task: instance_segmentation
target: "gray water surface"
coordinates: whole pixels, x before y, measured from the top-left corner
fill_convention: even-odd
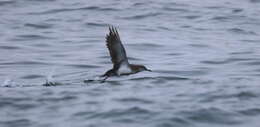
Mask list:
[[[0,127],[7,127],[145,127],[221,127],[225,126],[234,127],[258,127],[260,123],[260,27],[260,0],[220,0],[216,1],[204,0],[199,1],[191,0],[106,0],[22,0],[0,0]],[[153,70],[153,72],[142,72],[134,75],[110,78],[105,83],[95,82],[83,82],[87,79],[94,79],[112,67],[109,54],[105,44],[105,37],[108,32],[108,25],[113,25],[117,27],[131,63],[142,64]],[[52,83],[46,85],[46,80]]]

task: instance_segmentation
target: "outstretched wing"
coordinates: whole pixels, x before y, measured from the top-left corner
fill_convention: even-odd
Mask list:
[[[119,34],[117,30],[117,29],[112,26],[110,27],[109,28],[109,34],[107,34],[106,39],[107,47],[108,47],[111,58],[111,60],[115,67],[116,66],[122,64],[120,63],[125,63],[125,61],[128,65],[128,61],[127,57],[126,52],[123,45],[122,45]]]

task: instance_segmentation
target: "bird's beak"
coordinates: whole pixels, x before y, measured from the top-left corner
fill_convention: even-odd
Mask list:
[[[151,72],[153,71],[149,69],[148,69],[145,70]]]

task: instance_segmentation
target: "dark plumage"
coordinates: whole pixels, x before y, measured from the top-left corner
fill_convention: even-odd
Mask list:
[[[107,71],[102,77],[106,77],[107,78],[111,76],[115,76],[126,75],[137,73],[143,71],[152,71],[148,69],[145,66],[141,65],[130,64],[128,61],[125,49],[120,39],[119,33],[118,33],[117,29],[112,26],[110,27],[109,28],[109,34],[106,35],[106,44],[110,54],[112,63],[113,63],[113,68]]]

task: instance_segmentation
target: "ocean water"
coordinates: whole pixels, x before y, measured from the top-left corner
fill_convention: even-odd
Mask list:
[[[216,1],[206,0],[104,0],[0,0],[0,127],[140,127],[259,127],[260,112],[260,0],[220,0]],[[105,82],[84,82],[84,80],[94,79],[112,67],[109,54],[105,44],[105,37],[108,32],[109,24],[117,27],[131,63],[143,64],[154,72],[142,72],[134,75],[110,78]]]

